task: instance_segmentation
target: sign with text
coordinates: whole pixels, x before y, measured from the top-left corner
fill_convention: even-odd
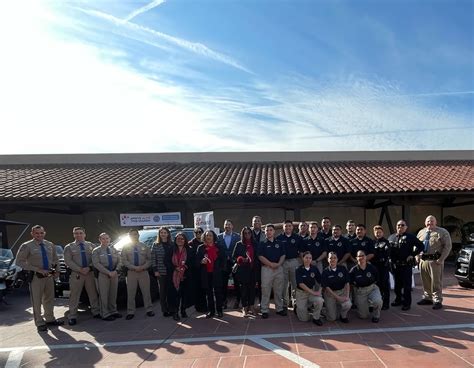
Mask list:
[[[120,214],[120,225],[125,227],[134,226],[144,226],[149,225],[153,226],[166,225],[181,225],[181,212],[170,212],[168,213],[136,213]]]
[[[194,227],[201,227],[205,230],[214,230],[214,216],[213,211],[207,211],[209,212],[204,212],[194,213]]]

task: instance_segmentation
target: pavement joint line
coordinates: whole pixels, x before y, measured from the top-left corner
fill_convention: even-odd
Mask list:
[[[320,366],[294,353],[284,349],[262,338],[250,338],[249,340],[273,352],[274,353],[279,355],[297,364],[302,367],[307,368],[320,368]]]
[[[16,368],[20,367],[23,357],[25,350],[23,349],[17,349],[12,351],[11,351],[8,357],[6,364],[5,363],[5,368]]]
[[[70,349],[93,348],[148,345],[167,344],[175,342],[182,343],[189,343],[219,341],[234,341],[254,339],[269,339],[293,337],[332,336],[358,334],[401,332],[414,332],[436,330],[474,329],[474,323],[464,323],[462,324],[430,325],[428,326],[424,325],[386,328],[354,329],[343,329],[326,331],[298,332],[250,335],[244,336],[241,335],[237,336],[233,335],[213,336],[174,339],[170,338],[149,340],[129,341],[123,341],[99,343],[63,344],[49,345],[23,346],[0,348],[0,352],[9,352],[18,350],[22,350],[26,352],[35,350],[44,350],[48,351],[53,350]]]

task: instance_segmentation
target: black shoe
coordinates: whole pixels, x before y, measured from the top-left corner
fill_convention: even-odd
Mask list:
[[[101,319],[102,318],[100,314],[95,314],[94,316],[93,314],[93,318],[97,319]]]
[[[74,318],[68,320],[68,324],[71,326],[73,326],[77,324],[77,320]]]
[[[442,309],[442,303],[438,302],[436,304],[435,302],[432,308],[432,309],[437,310]]]
[[[188,318],[188,316],[186,312],[187,311],[182,310],[184,311],[181,311],[181,317],[184,318]]]
[[[262,313],[262,318],[264,319],[268,319],[269,317],[268,313]]]
[[[402,302],[397,300],[395,300],[395,301],[391,303],[391,306],[397,307],[395,306],[401,306],[402,304]]]
[[[60,320],[53,320],[55,321],[46,322],[46,325],[51,326],[60,326],[64,325],[64,321]]]
[[[206,315],[206,318],[209,319],[214,317],[215,315],[216,314],[212,312],[208,312]]]
[[[322,320],[320,319],[313,319],[313,323],[317,325],[318,326],[322,326],[323,324]]]
[[[345,318],[341,317],[340,316],[340,321],[343,323],[349,323],[349,320],[346,316]]]
[[[373,323],[378,323],[379,322],[379,318],[375,317],[373,317],[372,320]]]
[[[433,303],[433,301],[425,299],[421,299],[421,300],[417,302],[417,305],[432,305]]]
[[[275,313],[278,315],[283,316],[287,316],[287,311],[284,309]]]
[[[113,316],[115,318],[122,318],[122,314],[118,313],[114,313]]]
[[[218,312],[217,313],[217,317],[222,318],[223,317],[223,313],[224,312],[220,311]]]
[[[233,309],[239,309],[240,305],[240,301],[238,300],[237,300],[234,302]]]
[[[145,314],[149,317],[151,317],[155,316],[155,313],[153,311],[149,311]]]
[[[389,305],[383,305],[381,309],[382,310],[388,310],[389,309]]]
[[[180,317],[178,313],[174,313],[173,316],[173,320],[178,321],[180,321]]]
[[[403,311],[407,311],[410,310],[411,307],[409,305],[406,305],[402,306],[401,310]]]
[[[37,331],[40,332],[46,332],[47,330],[47,325],[39,325],[41,326],[37,326]]]
[[[134,318],[134,314],[127,314],[125,318],[126,320],[130,320]]]
[[[108,317],[102,318],[102,320],[107,321],[114,321],[115,319],[114,315],[109,315]]]

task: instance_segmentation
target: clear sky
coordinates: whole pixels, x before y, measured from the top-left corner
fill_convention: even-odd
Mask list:
[[[39,153],[158,152],[191,151],[308,151],[474,149],[474,2],[470,0],[312,0],[256,0],[34,1],[3,0],[0,5],[0,119],[2,130],[0,154]]]

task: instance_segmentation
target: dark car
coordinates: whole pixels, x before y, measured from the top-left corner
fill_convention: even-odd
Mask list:
[[[462,232],[463,244],[461,249],[456,260],[455,276],[460,286],[468,288],[474,288],[474,222],[469,222],[462,227]]]
[[[69,295],[69,278],[71,271],[66,265],[64,259],[64,248],[60,245],[56,245],[56,251],[58,258],[60,272],[59,270],[59,277],[55,281],[55,296],[56,298],[65,296],[64,297]]]

